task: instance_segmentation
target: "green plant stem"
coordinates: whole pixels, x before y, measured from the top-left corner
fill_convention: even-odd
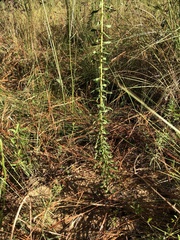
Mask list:
[[[100,44],[100,120],[101,124],[103,121],[103,115],[102,106],[104,106],[103,91],[103,78],[104,74],[103,69],[103,51],[104,43],[103,45],[104,41],[104,32],[103,34],[104,30],[104,2],[105,1],[101,0],[101,15],[100,20],[101,26],[100,35],[101,33]],[[101,133],[103,130],[103,125],[102,123],[101,125]]]

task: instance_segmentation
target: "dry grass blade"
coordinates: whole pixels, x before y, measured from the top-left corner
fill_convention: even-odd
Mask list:
[[[13,240],[14,233],[16,224],[18,220],[20,212],[23,206],[26,202],[26,200],[30,197],[28,195],[24,197],[19,207],[14,220],[13,223],[12,230],[11,231],[10,240]]]
[[[164,197],[153,187],[144,179],[139,175],[137,174],[138,177],[144,181],[147,185],[149,187],[161,198],[173,209],[176,213],[180,214],[180,210],[177,208],[176,207],[176,206],[172,204]]]

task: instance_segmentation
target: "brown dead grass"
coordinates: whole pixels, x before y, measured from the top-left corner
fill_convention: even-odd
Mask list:
[[[100,169],[94,168],[96,163],[94,149],[97,133],[95,121],[97,112],[95,98],[92,93],[94,89],[93,80],[97,74],[97,69],[92,54],[95,46],[91,46],[92,36],[86,36],[90,31],[86,29],[87,21],[81,14],[86,10],[86,4],[81,4],[82,10],[79,14],[78,23],[74,29],[75,37],[72,42],[73,59],[75,63],[76,73],[76,82],[75,111],[72,113],[72,100],[70,96],[71,82],[67,50],[68,46],[64,42],[66,32],[64,8],[62,14],[53,10],[49,13],[52,30],[63,77],[68,91],[65,108],[61,98],[54,61],[45,26],[39,21],[33,36],[37,42],[33,45],[30,35],[26,35],[30,48],[23,44],[24,34],[31,33],[29,25],[24,32],[23,21],[18,22],[19,38],[10,37],[11,26],[6,25],[8,17],[12,17],[12,12],[7,13],[2,23],[0,42],[0,89],[1,93],[0,100],[0,133],[3,143],[7,170],[8,174],[2,223],[0,230],[0,238],[6,240],[13,234],[13,239],[24,240],[72,239],[110,240],[162,239],[162,231],[169,231],[169,235],[166,239],[175,239],[179,233],[179,198],[180,192],[178,174],[176,179],[173,174],[179,171],[179,140],[169,131],[171,138],[162,148],[157,144],[158,134],[158,128],[168,130],[159,122],[155,121],[148,111],[142,110],[137,111],[129,98],[122,93],[113,82],[114,76],[121,76],[128,86],[138,85],[136,91],[141,95],[143,91],[139,86],[153,86],[152,91],[146,94],[152,97],[156,88],[157,97],[152,105],[158,101],[157,110],[162,112],[166,103],[164,94],[165,84],[171,83],[172,92],[168,96],[172,97],[177,90],[178,81],[176,57],[173,43],[168,41],[160,45],[155,43],[156,34],[146,35],[146,27],[150,24],[151,29],[158,18],[154,19],[146,12],[144,25],[139,26],[139,18],[133,23],[133,13],[129,11],[131,0],[125,5],[119,6],[112,14],[112,28],[117,30],[112,33],[112,48],[109,55],[111,70],[107,75],[113,92],[112,97],[109,101],[113,110],[108,116],[109,122],[107,126],[109,143],[112,151],[115,168],[112,172],[115,177],[109,184],[107,192],[103,187],[103,180]],[[13,132],[19,123],[20,129],[17,135]],[[37,17],[42,15],[37,8]],[[144,33],[144,38],[140,39],[140,33]],[[161,71],[164,78],[158,78]],[[123,12],[127,13],[126,17],[121,16]],[[122,28],[118,27],[120,18]],[[138,40],[143,45],[140,49]],[[156,29],[162,30],[159,24]],[[132,10],[135,15],[137,8]],[[25,19],[23,11],[21,18]],[[124,99],[125,103],[119,104]],[[87,19],[89,14],[85,12]],[[164,85],[158,86],[164,81]]]
[[[153,188],[172,204],[178,200],[179,190],[174,185],[174,180],[161,172],[168,172],[170,166],[166,161],[162,161],[160,172],[149,166],[151,155],[147,150],[147,145],[153,144],[154,131],[141,116],[129,107],[120,108],[120,114],[113,113],[112,117],[112,121],[109,126],[109,142],[111,146],[117,171],[113,174],[116,174],[116,180],[112,181],[109,186],[109,191],[106,193],[102,187],[102,178],[99,171],[94,169],[95,162],[94,157],[94,131],[87,116],[88,122],[81,119],[80,124],[81,129],[76,131],[69,137],[69,135],[60,137],[58,125],[52,124],[52,118],[47,118],[47,114],[43,114],[43,119],[49,127],[40,134],[41,143],[39,151],[35,151],[33,144],[33,140],[30,140],[28,154],[31,159],[31,164],[38,164],[38,168],[33,170],[29,179],[23,172],[18,170],[18,174],[12,171],[10,165],[11,176],[15,177],[18,183],[11,177],[8,178],[8,191],[6,195],[6,206],[4,212],[4,218],[1,233],[3,239],[9,239],[16,213],[24,198],[27,197],[18,216],[13,235],[15,239],[93,239],[136,239],[156,236],[156,230],[151,226],[153,225],[162,229],[167,227],[172,216],[177,214],[167,202],[154,192]],[[54,120],[59,112],[58,108],[53,108],[53,116]],[[5,130],[1,132],[5,142],[10,136],[6,135]],[[69,127],[72,122],[72,115],[69,119]],[[26,120],[26,125],[31,125],[31,121]],[[147,222],[151,217],[153,219],[149,225]],[[177,221],[171,226],[176,228]],[[68,124],[68,116],[65,123]],[[78,121],[76,117],[73,121]]]

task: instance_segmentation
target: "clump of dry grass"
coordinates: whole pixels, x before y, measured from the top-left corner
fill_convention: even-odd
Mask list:
[[[178,129],[179,110],[179,82],[177,26],[171,21],[177,19],[172,13],[174,7],[165,3],[157,8],[155,0],[150,6],[145,1],[125,2],[112,1],[114,12],[107,7],[107,12],[111,44],[107,46],[109,69],[106,76],[111,82],[110,87],[113,93],[108,99],[113,110],[108,116],[111,121],[108,125],[108,142],[111,148],[116,169],[113,173],[117,178],[109,183],[109,193],[102,186],[103,179],[99,171],[95,168],[94,149],[97,132],[94,124],[96,119],[96,93],[92,92],[95,87],[93,79],[97,77],[98,71],[97,57],[94,53],[97,49],[96,41],[98,33],[99,12],[92,14],[98,8],[98,4],[77,2],[72,28],[73,32],[71,41],[67,41],[67,14],[65,6],[60,1],[51,1],[43,5],[34,1],[20,1],[20,6],[1,4],[0,29],[0,93],[0,129],[7,173],[5,202],[3,206],[3,213],[0,235],[2,239],[25,239],[125,239],[129,238],[156,239],[176,239],[179,234],[179,143],[179,137],[170,129],[119,88],[118,82],[137,94],[141,100],[170,122]],[[74,81],[74,99],[72,99],[71,84],[72,73],[69,68],[69,43],[71,47],[71,57]],[[60,71],[65,89],[65,103],[63,99],[58,79],[57,63],[60,67]],[[47,19],[45,18],[44,7],[47,13],[51,34],[47,32]],[[52,40],[57,57],[55,62],[52,47]],[[167,23],[164,27],[160,26],[165,16]],[[167,7],[171,12],[171,16],[166,12],[162,13]],[[75,108],[72,113],[72,102]]]

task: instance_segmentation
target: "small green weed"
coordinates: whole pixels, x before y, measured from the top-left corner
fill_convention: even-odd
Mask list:
[[[11,162],[11,166],[16,169],[20,167],[27,176],[29,176],[31,175],[32,165],[31,167],[31,162],[28,156],[28,151],[29,135],[28,131],[26,128],[22,128],[21,129],[20,124],[17,124],[15,129],[9,129],[9,131],[11,134],[11,139],[10,137],[11,144],[13,147],[13,155],[14,161]]]

